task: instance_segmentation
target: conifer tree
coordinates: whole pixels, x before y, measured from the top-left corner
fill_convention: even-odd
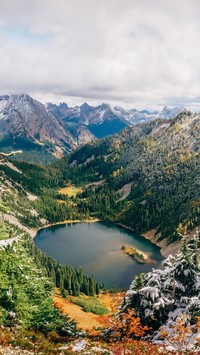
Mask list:
[[[183,238],[183,243],[182,250],[174,257],[170,255],[163,263],[163,270],[154,270],[142,276],[136,276],[126,294],[121,310],[124,311],[129,308],[133,308],[144,324],[150,325],[154,329],[158,329],[158,327],[166,322],[169,316],[172,316],[173,312],[183,312],[194,317],[200,314],[200,278],[199,255],[199,236],[195,235],[191,241],[187,242],[187,240]]]

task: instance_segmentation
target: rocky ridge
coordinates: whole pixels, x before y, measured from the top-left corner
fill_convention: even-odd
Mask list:
[[[52,160],[53,156],[58,158],[69,152],[77,147],[97,138],[101,138],[121,132],[124,128],[138,123],[151,121],[157,118],[172,118],[185,109],[181,107],[177,107],[170,109],[165,106],[161,112],[156,111],[152,112],[145,110],[139,111],[135,109],[127,110],[117,106],[113,108],[107,104],[98,105],[97,107],[91,106],[86,103],[80,106],[70,107],[65,103],[61,103],[57,105],[49,103],[45,105],[26,94],[10,95],[0,96],[0,146],[2,151],[9,151],[13,149],[23,149],[23,159],[44,162]]]

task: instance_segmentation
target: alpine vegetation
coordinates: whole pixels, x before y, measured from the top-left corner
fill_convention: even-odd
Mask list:
[[[124,301],[121,307],[121,312],[125,312],[129,309],[134,309],[136,313],[140,318],[143,325],[151,326],[152,338],[157,334],[157,338],[162,337],[163,325],[170,327],[178,321],[180,322],[183,317],[190,321],[192,326],[196,324],[200,315],[200,264],[199,249],[200,235],[198,234],[188,241],[183,237],[182,250],[174,256],[169,256],[163,263],[163,269],[153,270],[146,274],[141,274],[136,276],[131,284],[130,289],[126,292]]]

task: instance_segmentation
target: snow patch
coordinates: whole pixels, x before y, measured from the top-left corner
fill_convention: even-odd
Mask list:
[[[7,101],[8,100],[2,99],[4,100],[0,100],[0,119],[3,119],[4,117],[4,109],[6,105]]]
[[[80,351],[84,349],[85,349],[86,345],[87,345],[87,341],[83,339],[84,340],[78,340],[74,346],[73,345],[72,351]]]

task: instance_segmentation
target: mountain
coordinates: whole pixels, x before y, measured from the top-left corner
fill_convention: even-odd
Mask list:
[[[120,107],[116,106],[115,108],[114,106],[114,112],[120,117],[122,117],[131,124],[134,125],[140,123],[151,121],[159,118],[164,119],[174,118],[175,117],[180,113],[185,111],[185,107],[180,107],[168,108],[166,105],[160,112],[158,111],[153,111],[153,112],[146,110],[139,111],[134,108],[130,110],[125,110]]]
[[[55,117],[47,112],[44,105],[25,94],[21,95],[10,95],[0,96],[0,143],[1,147],[12,148],[19,148],[30,152],[35,150],[39,152],[43,150],[48,155],[53,154],[59,157],[62,152],[66,152],[77,146],[72,136],[66,131]]]
[[[168,108],[166,105],[160,112],[156,111],[152,112],[145,110],[139,111],[134,108],[129,110],[126,110],[118,106],[112,107],[107,104],[103,104],[96,107],[91,106],[86,103],[80,106],[69,108],[66,103],[61,103],[57,105],[49,103],[47,106],[47,111],[53,113],[57,119],[61,119],[68,131],[79,140],[79,135],[78,130],[81,126],[85,128],[89,134],[92,134],[91,138],[101,138],[120,132],[124,128],[130,125],[134,125],[138,123],[147,122],[159,118],[163,119],[166,118],[174,118],[180,113],[185,111],[185,107],[180,107]]]
[[[88,136],[86,140],[88,141],[94,138],[100,138],[120,132],[124,128],[128,126],[129,124],[123,117],[116,114],[111,108],[108,104],[103,104],[96,107],[90,106],[86,103],[80,106],[77,106],[73,108],[69,108],[65,103],[58,105],[47,104],[47,111],[53,113],[57,119],[61,119],[64,124],[65,128],[77,139],[78,143],[80,142],[80,130],[85,132]]]
[[[9,151],[12,149],[23,149],[23,157],[28,160],[46,162],[51,161],[55,157],[60,157],[69,152],[77,147],[97,138],[101,138],[115,134],[121,131],[130,125],[153,120],[157,118],[172,118],[185,109],[176,107],[172,109],[165,107],[161,112],[137,111],[136,109],[126,110],[117,106],[113,108],[107,104],[103,104],[96,107],[91,106],[86,103],[80,106],[70,107],[65,103],[60,103],[59,105],[51,104],[44,105],[26,94],[8,95],[0,96],[0,144],[1,150]]]
[[[200,226],[200,177],[200,115],[189,112],[180,113],[175,119],[160,119],[126,128],[121,133],[109,138],[90,143],[72,153],[70,157],[66,158],[60,162],[63,167],[65,163],[63,180],[82,185],[89,185],[83,195],[86,201],[81,200],[81,208],[93,213],[100,218],[126,225],[139,233],[143,233],[161,246],[166,256],[172,249],[168,245],[180,239],[179,233],[190,234],[194,228]]]

